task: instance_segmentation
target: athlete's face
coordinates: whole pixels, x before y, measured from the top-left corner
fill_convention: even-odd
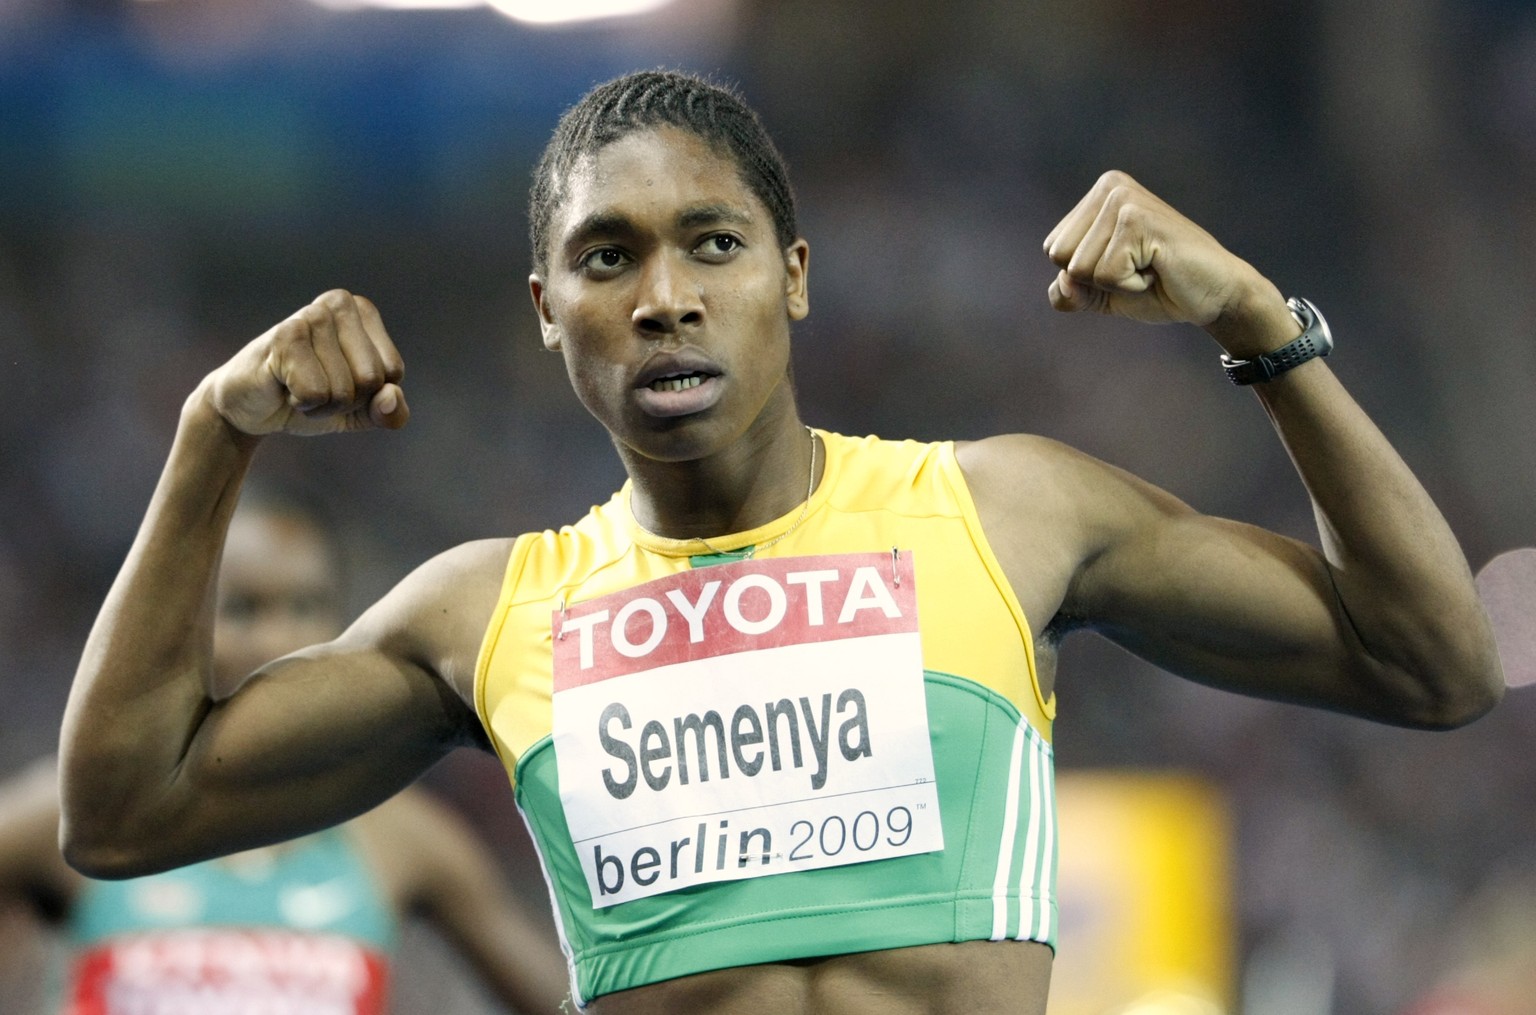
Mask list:
[[[335,555],[319,528],[300,517],[244,508],[235,513],[225,545],[216,594],[213,665],[219,693],[227,693],[255,668],[289,652],[336,637],[342,623]]]
[[[734,163],[690,132],[669,127],[632,133],[579,163],[564,182],[566,197],[553,216],[547,273],[529,282],[547,347],[562,353],[576,394],[623,446],[652,459],[675,460],[702,455],[740,437],[767,410],[793,408],[788,378],[790,321],[806,316],[807,247],[803,240],[781,249],[768,211],[742,180]]]

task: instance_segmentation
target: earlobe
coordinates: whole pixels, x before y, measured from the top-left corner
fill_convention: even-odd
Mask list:
[[[547,293],[542,280],[537,273],[529,275],[530,292],[540,324],[543,344],[547,350],[557,352],[561,350],[560,329],[554,320],[546,299]]]
[[[785,250],[786,281],[786,306],[789,317],[793,320],[803,320],[809,313],[808,292],[808,271],[809,245],[803,238],[799,238]]]

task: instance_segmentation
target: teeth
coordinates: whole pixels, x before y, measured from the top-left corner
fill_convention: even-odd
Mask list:
[[[700,375],[691,375],[683,377],[664,378],[653,382],[650,386],[653,391],[664,392],[673,392],[680,391],[695,387],[702,383],[704,378]]]

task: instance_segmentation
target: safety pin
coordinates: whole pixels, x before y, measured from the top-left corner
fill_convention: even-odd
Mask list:
[[[565,636],[565,627],[568,614],[566,601],[563,595],[558,598],[557,604],[561,622],[557,636],[557,640],[562,640]]]
[[[900,555],[899,549],[893,546],[891,550],[891,567],[894,587],[900,588],[900,579],[898,567]]]

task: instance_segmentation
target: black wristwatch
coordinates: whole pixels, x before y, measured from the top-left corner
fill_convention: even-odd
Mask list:
[[[1328,356],[1333,348],[1333,340],[1325,319],[1313,304],[1304,298],[1293,297],[1287,300],[1287,307],[1304,331],[1299,337],[1276,351],[1246,360],[1237,360],[1224,353],[1220,359],[1230,381],[1237,386],[1265,382],[1311,359]]]

